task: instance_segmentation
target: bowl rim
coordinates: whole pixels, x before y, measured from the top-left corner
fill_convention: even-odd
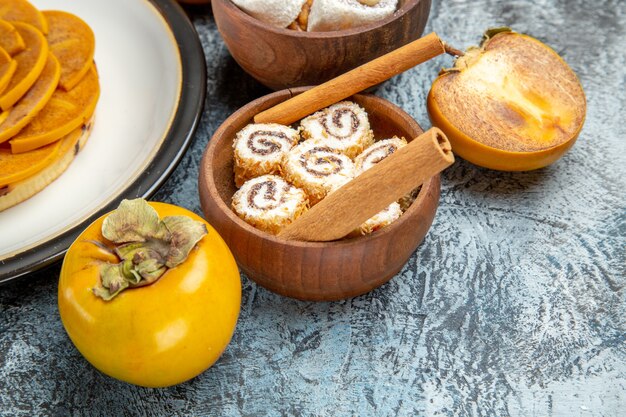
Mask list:
[[[318,242],[291,240],[283,239],[258,229],[241,219],[221,197],[216,187],[212,167],[207,165],[206,159],[214,155],[218,145],[225,141],[225,132],[231,124],[263,103],[276,97],[286,95],[286,100],[313,87],[308,86],[281,90],[265,95],[250,102],[233,113],[219,126],[211,137],[202,159],[199,175],[204,175],[205,183],[208,189],[208,195],[233,224],[260,239],[268,241],[274,244],[305,248],[312,248],[347,247],[365,244],[368,242],[380,239],[384,239],[386,235],[394,233],[403,226],[408,219],[418,214],[427,201],[427,195],[435,187],[439,187],[439,174],[424,182],[416,198],[407,210],[398,220],[383,228],[371,234],[327,242]],[[358,93],[343,100],[349,100],[356,95],[375,99],[392,111],[396,112],[406,121],[408,126],[423,132],[422,128],[411,116],[398,106],[383,98],[367,93]],[[202,181],[198,181],[201,187]]]
[[[385,18],[369,24],[341,30],[313,32],[295,30],[273,26],[262,21],[248,14],[237,6],[230,0],[213,0],[220,2],[227,8],[235,13],[238,17],[246,23],[267,31],[272,32],[278,35],[290,36],[295,38],[318,39],[324,39],[354,36],[380,28],[406,15],[409,11],[418,6],[425,0],[408,0],[392,14]]]

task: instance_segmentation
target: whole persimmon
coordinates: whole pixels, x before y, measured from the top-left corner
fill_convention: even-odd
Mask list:
[[[209,368],[221,355],[232,337],[240,309],[241,287],[238,269],[230,250],[215,230],[200,217],[181,207],[137,199],[123,201],[118,209],[92,223],[70,247],[64,259],[58,287],[59,310],[62,322],[70,338],[82,355],[94,366],[107,375],[133,384],[150,387],[162,387],[177,384],[192,378]]]

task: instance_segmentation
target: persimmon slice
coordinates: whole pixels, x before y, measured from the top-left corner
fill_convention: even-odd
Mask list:
[[[0,46],[0,94],[7,87],[17,67],[17,62],[11,58],[9,54],[2,48]]]
[[[0,109],[6,110],[13,106],[31,87],[35,83],[42,72],[46,63],[48,52],[48,44],[45,38],[41,32],[30,25],[22,23],[16,22],[13,24],[24,41],[26,46],[25,50],[17,54],[13,57],[17,62],[17,68],[6,89],[0,97]]]
[[[20,52],[25,49],[25,44],[18,32],[13,25],[8,22],[4,20],[0,20],[0,48],[4,49],[9,55],[14,55]]]
[[[61,11],[44,11],[43,13],[48,21],[49,25],[49,32],[47,38],[52,52],[58,59],[61,64],[61,73],[60,86],[64,89],[70,91],[83,77],[88,71],[93,60],[95,48],[95,39],[94,34],[90,27],[81,19],[73,14]]]
[[[36,82],[20,100],[9,112],[8,116],[0,126],[0,143],[1,143],[11,138],[27,125],[43,108],[49,100],[57,87],[60,74],[60,66],[57,60],[52,54],[48,54],[48,58],[44,69]]]
[[[56,157],[61,145],[62,140],[60,140],[32,151],[18,154],[13,154],[9,148],[4,146],[0,146],[0,187],[16,182],[33,175],[47,166]]]
[[[83,124],[92,116],[100,93],[98,76],[93,64],[90,70],[71,91],[66,91],[57,88],[46,105],[32,121],[14,137],[10,141],[12,152],[17,153],[26,152],[48,144],[57,140]]]
[[[92,121],[76,129],[56,143],[49,145],[53,147],[57,146],[57,151],[52,158],[47,159],[43,167],[37,171],[28,175],[24,178],[4,185],[0,182],[0,211],[4,210],[21,202],[29,198],[40,191],[56,179],[65,171],[86,142],[91,131]],[[2,160],[0,157],[0,172],[4,172],[1,166]]]
[[[0,18],[12,22],[23,22],[32,25],[44,34],[48,34],[48,24],[43,14],[34,6],[29,2],[25,0],[0,0]]]
[[[586,99],[580,83],[572,70],[551,48],[529,36],[513,32],[507,29],[494,34],[488,32],[480,48],[472,48],[456,61],[454,68],[441,74],[434,82],[428,98],[428,110],[434,125],[442,129],[450,139],[454,151],[464,158],[479,165],[499,170],[524,170],[540,168],[554,162],[573,144],[583,125],[586,111]]]

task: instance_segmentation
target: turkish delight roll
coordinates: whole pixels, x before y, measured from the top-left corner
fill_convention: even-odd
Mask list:
[[[354,164],[350,158],[335,149],[315,141],[309,140],[301,143],[292,149],[283,160],[282,171],[286,180],[303,189],[307,193],[311,206],[317,203],[333,190],[340,187],[354,177]]]
[[[404,138],[393,137],[389,139],[379,140],[365,150],[355,158],[355,163],[356,175],[360,175],[360,174],[396,151],[396,150],[408,144]]]
[[[355,158],[355,174],[359,175],[376,164],[407,144],[406,140],[403,138],[393,137],[393,138],[381,140],[376,142]],[[402,211],[406,211],[415,199],[419,188],[401,198],[398,202]]]
[[[276,27],[286,28],[297,18],[307,0],[232,0],[234,4],[247,13],[257,19]]]
[[[248,181],[233,195],[232,207],[238,216],[248,223],[257,228],[272,234],[276,234],[283,228],[292,222],[308,209],[308,200],[304,191],[290,184],[280,177],[275,175],[265,175]]]
[[[285,154],[299,142],[299,135],[297,131],[286,126],[272,123],[270,124],[249,124],[238,133],[233,144],[234,152],[234,164],[235,182],[238,188],[246,181],[252,178],[267,174],[275,174],[280,173],[280,163]]]
[[[335,104],[317,112],[301,121],[300,130],[303,138],[318,141],[345,154],[350,158],[354,158],[366,148],[373,143],[373,133],[370,126],[367,114],[364,109],[352,102],[346,101]]]
[[[311,8],[308,19],[308,31],[328,31],[341,30],[368,24],[381,20],[393,14],[397,7],[398,0],[315,0]]]
[[[402,215],[403,211],[399,203],[398,202],[394,202],[385,209],[375,215],[363,223],[354,234],[359,235],[365,235],[378,230],[392,223]]]

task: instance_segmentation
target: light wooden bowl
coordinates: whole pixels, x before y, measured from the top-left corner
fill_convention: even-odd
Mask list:
[[[283,240],[254,228],[239,218],[230,208],[232,196],[236,190],[234,182],[232,142],[237,132],[252,121],[254,115],[283,101],[306,89],[298,88],[291,90],[283,90],[260,98],[243,107],[228,118],[217,130],[211,139],[202,159],[199,176],[199,189],[201,206],[207,220],[220,234],[232,251],[242,271],[257,283],[270,290],[286,296],[307,300],[336,300],[356,296],[367,292],[383,284],[398,273],[426,234],[433,220],[439,199],[440,181],[439,176],[433,177],[423,185],[417,198],[407,211],[394,223],[370,235],[326,243]],[[398,135],[410,140],[422,134],[420,126],[403,110],[383,99],[367,94],[358,94],[349,99],[364,107],[369,114],[371,124],[377,139]]]
[[[299,86],[306,86],[320,84],[373,59],[398,48],[420,37],[426,24],[431,6],[431,0],[400,0],[398,10],[391,16],[375,23],[341,31],[321,32],[304,32],[273,27],[250,16],[241,10],[229,0],[212,0],[212,7],[217,26],[232,56],[246,72],[263,84],[274,90]]]

